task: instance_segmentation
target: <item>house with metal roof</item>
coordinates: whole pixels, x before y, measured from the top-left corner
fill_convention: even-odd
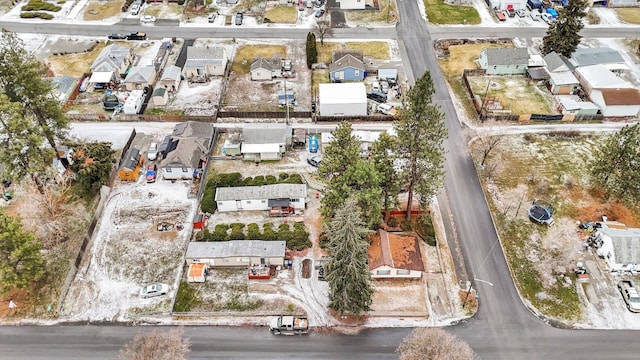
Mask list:
[[[184,180],[193,179],[195,174],[199,173],[208,158],[213,139],[214,129],[210,123],[190,121],[177,124],[174,128],[173,132],[166,144],[161,144],[162,152],[162,157],[160,160],[159,168],[163,178],[169,180]]]
[[[487,75],[504,75],[525,74],[528,67],[529,59],[529,54],[526,48],[491,48],[482,50],[478,62],[480,68],[485,69]]]
[[[207,80],[211,76],[222,76],[225,72],[228,60],[226,50],[221,46],[206,46],[202,47],[190,46],[187,49],[187,55],[183,70],[185,77],[191,81]]]
[[[166,66],[158,82],[158,86],[166,89],[170,92],[176,92],[179,88],[182,78],[182,69],[176,65]]]
[[[362,81],[365,76],[365,68],[363,60],[351,53],[347,53],[338,58],[335,58],[329,66],[330,81],[335,82]]]
[[[371,274],[374,279],[405,278],[420,278],[425,269],[418,239],[412,235],[400,233],[391,233],[384,230],[380,230],[375,234],[370,236],[369,259],[369,267]]]
[[[286,149],[292,145],[292,130],[288,125],[281,123],[247,123],[243,128],[241,148],[240,150],[244,160],[254,161],[271,160],[279,160],[286,151]]]
[[[209,268],[240,267],[246,267],[257,264],[277,266],[283,266],[286,248],[286,241],[239,240],[231,240],[233,241],[213,242],[190,242],[186,252],[186,262],[190,264],[207,264]]]
[[[282,63],[281,59],[275,58],[268,58],[258,57],[253,60],[251,64],[250,71],[251,80],[257,81],[262,80],[270,80],[277,77],[282,77]]]
[[[214,200],[217,206],[217,210],[221,212],[231,211],[260,210],[266,210],[279,209],[283,207],[292,207],[294,211],[304,209],[306,205],[307,192],[307,188],[305,184],[270,184],[272,185],[254,186],[230,187],[221,187],[217,188]]]
[[[128,91],[137,90],[141,90],[146,87],[150,87],[154,86],[156,79],[157,75],[155,67],[151,65],[146,66],[135,66],[130,68],[124,81],[125,86]]]
[[[634,271],[640,271],[640,228],[629,228],[623,223],[612,221],[606,221],[602,223],[602,227],[596,230],[595,236],[600,247],[597,250],[597,254],[605,259],[610,271],[620,271],[634,269]]]
[[[612,48],[606,47],[600,47],[596,48],[577,48],[568,60],[575,68],[584,67],[582,66],[602,65],[609,70],[615,72],[621,72],[629,69],[620,53]]]
[[[564,71],[560,72],[549,72],[549,78],[550,92],[555,95],[562,95],[571,94],[575,93],[580,86],[580,82],[578,80],[571,71]]]

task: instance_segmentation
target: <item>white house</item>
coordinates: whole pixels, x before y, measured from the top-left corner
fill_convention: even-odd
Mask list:
[[[340,5],[340,9],[345,10],[361,9],[365,9],[366,1],[364,0],[339,0]]]
[[[631,88],[606,88],[602,89],[592,89],[590,96],[591,101],[599,107],[601,112],[604,117],[637,117],[640,113],[640,90]]]
[[[320,116],[367,116],[367,100],[366,87],[364,83],[358,82],[356,83],[330,83],[319,84],[319,108]]]
[[[596,235],[602,243],[600,247],[597,251],[598,255],[602,256],[606,261],[610,271],[618,271],[632,269],[635,271],[640,271],[640,229],[636,228],[627,228],[624,224],[617,222],[610,222],[608,221],[603,223],[601,228],[597,230]]]
[[[277,77],[282,77],[282,69],[281,60],[276,58],[271,58],[271,59],[259,57],[253,60],[251,64],[250,71],[251,80],[257,81],[260,80],[271,80]]]
[[[194,81],[207,78],[210,76],[222,76],[225,72],[228,59],[226,51],[222,46],[209,46],[201,47],[189,46],[187,49],[187,55],[183,70],[184,74],[186,78]]]
[[[292,130],[288,125],[281,123],[247,123],[243,128],[242,140],[240,152],[243,156],[244,160],[254,161],[271,160],[279,160],[285,152],[287,147],[291,145],[292,139]]]
[[[384,230],[379,230],[378,233],[370,237],[371,242],[369,249],[369,268],[373,279],[398,278],[420,278],[424,269],[424,265],[418,240],[415,236],[397,233],[390,233]]]
[[[161,145],[162,156],[159,167],[163,178],[169,180],[184,180],[193,179],[195,171],[201,169],[207,160],[213,139],[214,130],[210,123],[189,121],[189,122],[180,123],[175,126],[172,134],[166,144]]]
[[[231,240],[233,241],[213,242],[190,242],[186,252],[186,262],[190,264],[199,263],[207,264],[209,268],[226,267],[245,267],[258,264],[267,265],[280,266],[284,265],[284,259],[286,248],[286,241],[238,240]]]
[[[610,71],[603,65],[598,65],[586,66],[577,68],[574,73],[574,74],[579,81],[586,94],[591,95],[591,91],[594,89],[629,88],[634,88],[631,84],[620,78]]]
[[[214,200],[216,202],[218,211],[222,212],[231,211],[256,210],[279,210],[284,207],[291,207],[294,211],[304,209],[305,207],[307,195],[307,189],[305,184],[273,184],[261,186],[225,187],[217,188]]]
[[[150,87],[154,85],[156,80],[157,74],[154,66],[150,65],[146,66],[134,66],[130,68],[124,81],[125,86],[128,91],[137,90],[141,90],[146,87]]]

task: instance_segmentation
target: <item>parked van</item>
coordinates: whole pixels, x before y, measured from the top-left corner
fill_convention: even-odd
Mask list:
[[[389,104],[384,103],[377,105],[377,112],[379,112],[383,114],[388,115],[394,116],[396,114],[396,110],[394,106]]]

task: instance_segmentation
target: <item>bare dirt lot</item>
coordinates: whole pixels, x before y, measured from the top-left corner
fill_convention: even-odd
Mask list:
[[[617,202],[603,200],[599,191],[592,189],[588,176],[589,164],[593,159],[592,152],[602,139],[597,136],[528,135],[503,136],[484,166],[479,167],[479,173],[487,192],[488,201],[498,228],[504,250],[520,291],[524,298],[541,313],[552,318],[562,319],[577,326],[609,328],[640,327],[640,323],[631,319],[615,287],[617,280],[606,271],[603,259],[598,258],[584,246],[584,238],[577,233],[576,221],[601,221],[603,215],[631,226],[639,226],[639,216]],[[549,227],[532,223],[528,219],[527,211],[533,199],[542,199],[554,206],[555,224]],[[571,270],[578,262],[586,263],[592,276],[588,284],[579,283]],[[478,140],[472,144],[473,153],[478,164],[482,142]]]
[[[469,76],[468,79],[475,96],[479,97],[485,101],[485,108],[489,111],[496,110],[507,111],[513,114],[556,114],[553,98],[546,88],[533,84],[524,76]]]

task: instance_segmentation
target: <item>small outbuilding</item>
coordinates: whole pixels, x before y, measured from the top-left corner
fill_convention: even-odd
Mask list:
[[[307,193],[307,188],[305,184],[273,184],[269,185],[257,186],[226,187],[216,188],[215,199],[218,212],[254,210],[252,211],[278,210],[284,207],[291,207],[295,210],[302,210],[306,207]]]
[[[599,109],[596,105],[589,101],[582,101],[579,96],[573,95],[557,95],[556,99],[558,103],[558,111],[563,114],[586,115],[595,115],[599,113]]]
[[[166,67],[163,72],[158,82],[158,86],[162,86],[170,92],[176,92],[179,88],[182,78],[182,73],[181,75],[182,70],[180,67],[173,65]]]
[[[257,81],[262,80],[270,80],[277,77],[282,77],[282,70],[281,59],[275,58],[266,58],[258,57],[253,60],[251,64],[250,71],[251,80]]]
[[[162,87],[158,87],[153,91],[152,96],[152,100],[153,104],[159,106],[163,106],[167,104],[168,98],[168,92],[166,88]]]
[[[190,263],[188,271],[187,281],[191,283],[192,282],[201,283],[205,282],[207,269],[207,264],[203,263]]]
[[[121,181],[137,181],[143,160],[140,150],[132,147],[128,149],[119,166],[118,175]]]
[[[333,84],[319,84],[319,108],[320,116],[367,116],[367,100],[366,87],[364,83],[335,83]]]
[[[549,89],[552,94],[557,95],[564,95],[571,94],[575,93],[580,86],[578,79],[574,76],[572,72],[568,71],[561,72],[553,72],[549,73]]]
[[[606,221],[602,223],[601,228],[597,229],[595,235],[601,243],[600,247],[597,251],[598,255],[604,258],[610,271],[622,271],[630,269],[634,271],[640,271],[640,228],[629,228],[623,223],[612,221]]]
[[[193,219],[192,224],[193,222],[193,228],[196,229],[202,229],[206,228],[208,219],[208,217],[203,214],[196,214]]]

